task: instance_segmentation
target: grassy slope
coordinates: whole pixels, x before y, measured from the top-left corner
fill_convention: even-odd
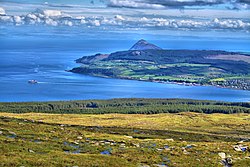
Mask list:
[[[164,163],[170,166],[221,166],[218,152],[224,152],[231,155],[234,162],[234,166],[249,166],[250,160],[246,158],[250,156],[250,151],[244,152],[238,152],[233,150],[233,145],[242,138],[250,138],[249,132],[250,126],[250,114],[232,114],[228,115],[220,114],[207,114],[189,113],[167,114],[143,115],[114,114],[94,115],[64,114],[52,114],[30,113],[22,114],[0,113],[0,131],[4,132],[0,136],[0,166],[16,166],[20,165],[31,166],[115,166],[138,166],[138,164],[146,164],[151,165]],[[112,155],[101,155],[100,152],[106,150],[110,150]],[[14,132],[18,135],[14,138],[6,137]],[[171,148],[158,150],[165,147],[163,145],[167,145]],[[244,145],[250,146],[250,142],[243,142]],[[71,153],[78,150],[81,154],[73,154]],[[193,144],[193,148],[183,148]],[[173,138],[175,141],[168,141],[167,138]],[[27,150],[31,149],[34,153]],[[80,135],[82,139],[77,138]],[[71,142],[71,146],[67,144]]]

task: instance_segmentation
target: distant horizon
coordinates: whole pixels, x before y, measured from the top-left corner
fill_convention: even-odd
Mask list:
[[[146,38],[147,35],[166,36],[172,36],[180,38],[187,36],[191,36],[194,38],[227,39],[229,38],[250,40],[250,9],[248,1],[212,1],[204,0],[200,1],[190,0],[181,1],[173,0],[167,1],[131,0],[106,0],[102,1],[96,0],[83,1],[77,0],[72,1],[64,0],[57,1],[51,0],[41,0],[34,2],[30,0],[4,0],[0,2],[0,28],[14,26],[19,29],[27,25],[48,33],[55,30],[63,28],[63,32],[69,35],[73,35],[77,32],[87,36],[90,33],[98,35],[98,32],[107,34],[118,33],[124,33],[141,34],[141,37]]]

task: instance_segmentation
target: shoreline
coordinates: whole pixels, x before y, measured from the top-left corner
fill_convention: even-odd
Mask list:
[[[135,79],[127,77],[113,77],[105,75],[100,75],[88,74],[84,73],[74,72],[71,70],[65,70],[65,71],[74,73],[78,74],[91,76],[105,78],[115,79],[130,80],[146,82],[158,83],[163,84],[172,84],[184,86],[204,86],[202,87],[206,86],[210,86],[218,88],[227,89],[235,90],[250,91],[250,90],[246,89],[234,88],[236,87],[228,86],[215,85],[209,84],[203,85],[195,83],[178,82],[174,81],[173,82],[169,81],[152,80],[142,79]]]

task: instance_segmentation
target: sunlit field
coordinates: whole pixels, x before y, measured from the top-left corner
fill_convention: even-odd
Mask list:
[[[250,114],[207,114],[191,113],[186,113],[145,115],[133,114],[115,114],[93,115],[65,114],[53,114],[31,113],[22,114],[0,113],[1,117],[0,121],[1,127],[0,138],[1,166],[49,166],[52,164],[55,166],[154,166],[160,165],[177,166],[221,166],[223,160],[218,153],[225,153],[227,157],[231,158],[234,166],[248,166],[250,162],[250,153],[247,147],[245,151],[245,146],[250,146],[249,137],[250,121]],[[242,150],[238,151],[234,149],[234,145],[243,146]]]

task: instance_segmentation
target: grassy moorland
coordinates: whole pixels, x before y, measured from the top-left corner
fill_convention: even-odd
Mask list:
[[[183,112],[150,114],[127,114],[115,112],[115,108],[126,111],[131,105],[135,109],[148,110],[147,105],[151,107],[154,105],[158,108],[157,104],[163,103],[167,109],[166,101],[171,108],[170,101],[174,106],[189,103],[211,106],[239,107],[249,111],[248,103],[223,103],[207,101],[148,99],[132,99],[122,100],[116,99],[105,101],[77,101],[80,104],[88,104],[89,108],[81,106],[83,112],[74,109],[76,105],[76,101],[68,102],[24,103],[1,103],[0,122],[0,166],[109,166],[153,166],[174,166],[178,167],[193,166],[205,166],[209,167],[218,166],[223,166],[222,162],[232,164],[233,166],[246,167],[250,165],[250,153],[249,149],[250,143],[250,117],[249,113],[224,114],[218,113],[208,114],[202,113],[186,112],[184,107]],[[45,110],[48,105],[55,108],[49,113],[43,113],[38,110],[33,112],[27,108],[28,112],[24,112],[25,107],[43,106]],[[108,114],[80,114],[88,110],[95,110],[102,107],[102,113],[106,110]],[[68,106],[67,110],[55,110],[56,107]],[[70,108],[78,114],[66,114]],[[15,112],[18,108],[23,112]],[[110,108],[113,113],[110,113]]]

